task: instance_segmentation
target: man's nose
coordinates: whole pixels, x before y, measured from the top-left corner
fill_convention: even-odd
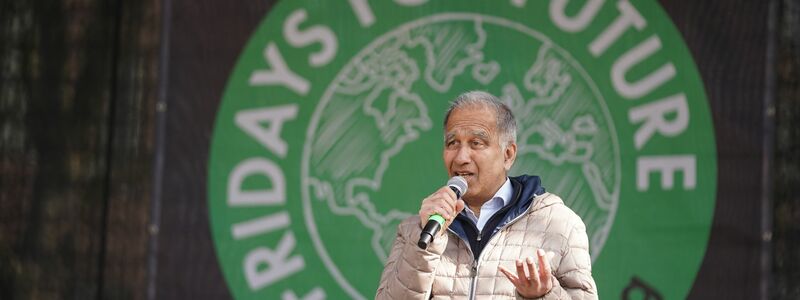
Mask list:
[[[465,146],[461,146],[457,151],[455,158],[455,162],[458,164],[465,164],[470,162],[471,160],[470,153],[471,155],[471,150],[470,148]]]

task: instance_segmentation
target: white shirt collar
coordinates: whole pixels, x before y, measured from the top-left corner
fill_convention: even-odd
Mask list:
[[[505,182],[491,199],[485,202],[481,207],[480,217],[477,217],[473,211],[467,206],[462,213],[475,223],[477,228],[482,231],[485,224],[494,214],[502,208],[510,203],[513,196],[513,188],[508,177],[507,177]]]
[[[504,206],[508,205],[511,201],[512,196],[513,198],[513,188],[509,178],[507,177],[505,182],[493,197],[494,200],[494,198],[498,198],[502,199],[503,203],[503,207]]]

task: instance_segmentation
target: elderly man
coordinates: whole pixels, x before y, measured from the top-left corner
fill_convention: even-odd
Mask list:
[[[398,226],[397,235],[383,272],[376,299],[432,299],[467,298],[517,299],[522,298],[561,299],[597,299],[596,286],[591,274],[591,263],[585,226],[580,217],[567,207],[558,196],[545,191],[538,176],[507,177],[507,173],[514,163],[516,156],[516,122],[511,111],[495,97],[487,93],[475,91],[462,94],[452,103],[445,118],[443,159],[449,176],[463,176],[469,185],[461,200],[449,187],[442,187],[422,201],[419,216],[406,219]],[[416,245],[423,227],[432,214],[440,214],[446,221],[443,228],[426,249],[421,249]]]

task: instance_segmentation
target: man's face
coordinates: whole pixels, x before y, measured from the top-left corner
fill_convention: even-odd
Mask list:
[[[469,204],[481,204],[491,198],[505,181],[507,172],[511,167],[514,161],[516,152],[516,144],[508,144],[504,152],[502,149],[496,124],[496,116],[492,109],[478,105],[465,107],[452,111],[445,128],[445,145],[443,153],[444,162],[450,176],[458,175],[464,177],[468,183],[467,193],[462,198]]]

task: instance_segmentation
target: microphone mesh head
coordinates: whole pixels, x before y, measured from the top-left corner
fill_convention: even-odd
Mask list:
[[[459,176],[455,176],[451,178],[450,178],[447,183],[448,186],[457,189],[459,192],[459,196],[463,195],[467,192],[467,188],[468,186],[466,181],[463,177]]]

